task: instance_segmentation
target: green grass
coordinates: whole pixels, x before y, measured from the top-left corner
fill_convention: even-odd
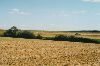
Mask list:
[[[3,35],[5,31],[6,30],[0,30],[0,36],[4,36]]]

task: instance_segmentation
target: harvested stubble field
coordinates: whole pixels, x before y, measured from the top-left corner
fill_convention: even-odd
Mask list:
[[[0,38],[0,66],[100,66],[100,44],[84,43],[75,42],[59,41],[45,40],[29,39],[10,38],[7,38],[3,37],[5,38]]]

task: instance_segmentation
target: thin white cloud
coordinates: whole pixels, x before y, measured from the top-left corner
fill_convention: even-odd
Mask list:
[[[51,16],[58,17],[64,17],[71,16],[69,14],[65,14],[57,13],[58,14],[54,14]]]
[[[80,14],[84,14],[88,12],[87,10],[81,10],[79,11],[73,11],[72,14],[77,14],[75,15]]]
[[[10,10],[13,10],[11,11],[19,12],[20,10],[15,8]]]
[[[51,15],[58,17],[64,17],[71,16],[67,13],[66,12],[66,11],[59,11],[54,13]]]
[[[58,15],[61,16],[65,16],[63,17],[70,16],[69,14],[62,10],[60,14]]]
[[[79,15],[85,14],[89,12],[88,10],[80,10],[74,11],[76,10],[68,12],[63,10],[56,13],[53,13],[53,16],[58,17],[66,17]]]
[[[15,8],[14,9],[10,9],[8,13],[11,14],[22,15],[31,15],[31,13],[25,12],[19,9]]]
[[[100,0],[83,0],[81,1],[87,2],[96,3],[100,3]]]

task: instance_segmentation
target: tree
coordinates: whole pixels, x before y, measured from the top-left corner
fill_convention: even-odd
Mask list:
[[[18,27],[14,26],[12,27],[5,32],[4,35],[5,37],[9,37],[20,38],[33,39],[37,39],[35,38],[41,39],[43,37],[41,35],[35,36],[35,34],[34,34],[30,31],[25,31],[27,30],[23,31],[25,30],[20,30],[16,28]]]
[[[4,35],[4,36],[9,37],[16,37],[16,34],[18,30],[16,26],[14,26],[12,27],[5,32]]]
[[[27,30],[23,31],[19,31],[17,34],[17,37],[22,38],[24,38],[33,39],[37,37],[32,33],[29,31],[25,31]]]

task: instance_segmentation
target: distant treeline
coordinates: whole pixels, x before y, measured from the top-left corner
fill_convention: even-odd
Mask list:
[[[80,31],[50,31],[53,32],[87,32],[96,33],[100,33],[100,31],[98,30],[84,30]]]

